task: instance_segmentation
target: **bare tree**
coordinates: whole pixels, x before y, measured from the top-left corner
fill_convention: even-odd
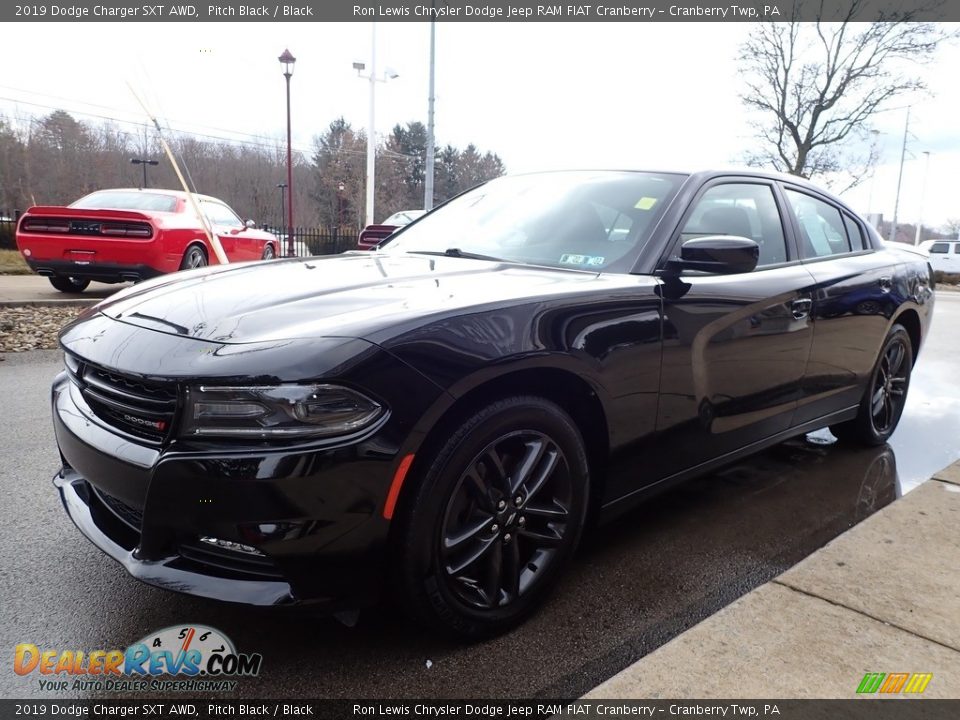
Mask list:
[[[829,7],[822,0],[816,6],[816,21],[802,22],[797,19],[811,8],[796,2],[791,22],[761,22],[741,48],[740,59],[747,76],[742,102],[757,115],[752,123],[759,145],[745,157],[749,165],[769,167],[802,177],[825,176],[826,183],[841,172],[851,188],[867,176],[877,159],[876,144],[870,140],[870,119],[877,113],[890,108],[894,101],[925,88],[922,80],[907,72],[920,63],[929,62],[940,42],[949,36],[935,24],[915,21],[919,13],[930,9],[907,10],[875,22],[858,21],[871,9],[871,0],[846,0],[846,5]],[[821,21],[829,16],[834,22]]]

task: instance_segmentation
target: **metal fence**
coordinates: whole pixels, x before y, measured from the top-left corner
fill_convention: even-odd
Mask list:
[[[330,229],[308,228],[295,228],[293,235],[294,241],[294,256],[307,256],[337,254],[357,247],[357,231],[351,228],[334,228]],[[16,249],[14,233],[17,220],[20,214],[19,210],[5,211],[0,209],[0,249]],[[289,253],[286,230],[278,230],[277,225],[265,225],[261,228],[274,233],[281,242],[280,255],[286,257]]]
[[[316,228],[295,228],[293,233],[294,255],[303,257],[307,256],[336,254],[349,250],[357,249],[358,233],[354,230],[347,228],[320,229]],[[263,225],[262,229],[272,232],[280,239],[280,256],[286,256],[290,255],[286,231],[271,225]]]

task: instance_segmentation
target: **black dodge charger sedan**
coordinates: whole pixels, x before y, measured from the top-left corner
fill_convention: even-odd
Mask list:
[[[63,465],[55,480],[65,508],[83,534],[137,578],[171,590],[253,605],[313,604],[331,612],[368,605],[389,589],[416,619],[463,637],[478,637],[509,629],[536,608],[568,563],[586,524],[621,513],[656,491],[798,434],[828,425],[840,439],[880,445],[893,433],[903,410],[913,365],[929,326],[933,304],[931,269],[921,255],[889,246],[843,202],[798,178],[760,173],[561,172],[500,178],[467,192],[399,231],[376,251],[207,268],[138,284],[88,310],[60,334],[66,366],[52,388],[53,419]]]

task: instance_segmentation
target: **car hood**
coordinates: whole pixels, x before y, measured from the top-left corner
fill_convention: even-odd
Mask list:
[[[97,306],[98,311],[116,320],[160,332],[220,343],[247,343],[310,337],[372,337],[382,330],[401,332],[424,323],[427,319],[462,312],[464,308],[511,305],[521,300],[565,293],[596,280],[597,274],[469,259],[412,255],[392,255],[364,252],[335,256],[240,264],[179,273],[132,287]]]

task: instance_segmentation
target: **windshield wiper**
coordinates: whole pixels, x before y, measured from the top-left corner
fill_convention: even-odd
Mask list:
[[[451,257],[499,262],[508,262],[502,258],[481,254],[464,251],[458,248],[449,248],[443,251],[413,250],[407,252],[414,254],[420,254]]]

